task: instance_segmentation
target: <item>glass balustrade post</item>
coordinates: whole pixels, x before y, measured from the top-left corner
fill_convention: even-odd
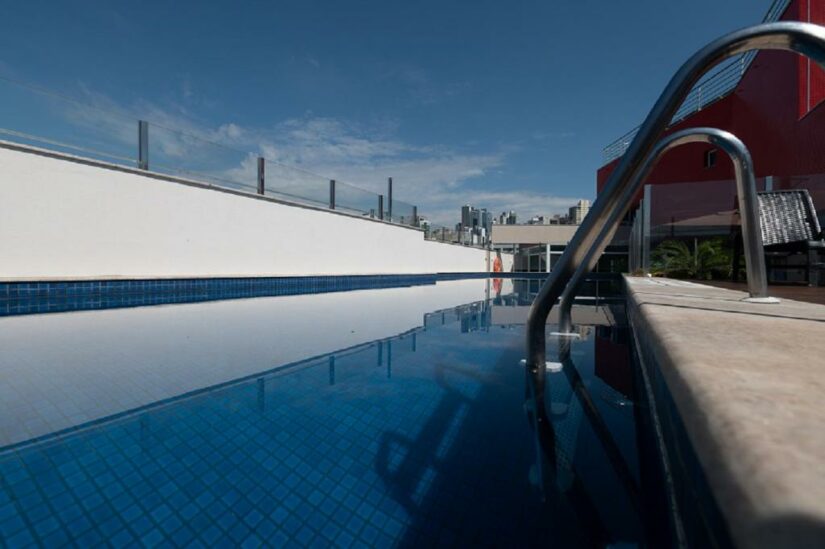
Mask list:
[[[143,120],[138,120],[138,168],[142,170],[149,170],[148,127],[148,122]]]
[[[262,157],[257,157],[257,192],[260,196],[265,194],[265,159]]]
[[[388,221],[392,222],[393,214],[392,208],[393,206],[393,181],[391,176],[388,180],[387,205],[387,213]]]

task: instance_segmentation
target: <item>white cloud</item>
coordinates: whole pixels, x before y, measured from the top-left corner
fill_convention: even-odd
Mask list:
[[[453,225],[458,219],[461,205],[468,203],[494,211],[515,210],[523,217],[562,212],[579,199],[511,189],[493,192],[479,188],[478,181],[505,165],[510,149],[481,152],[467,152],[437,144],[423,146],[409,143],[397,137],[397,123],[392,120],[363,125],[338,119],[310,115],[286,120],[271,127],[244,127],[231,121],[215,126],[199,121],[180,105],[165,108],[152,103],[140,102],[131,107],[120,105],[105,96],[83,87],[84,100],[90,107],[68,103],[64,115],[71,124],[91,128],[125,144],[134,144],[136,139],[135,119],[142,118],[150,122],[150,165],[167,165],[192,173],[202,173],[219,179],[237,181],[254,187],[257,155],[273,161],[267,164],[268,187],[281,187],[287,192],[323,197],[330,178],[357,186],[374,193],[385,193],[387,177],[393,176],[395,198],[418,204],[420,213],[436,224]],[[359,205],[371,199],[365,193],[361,193]]]

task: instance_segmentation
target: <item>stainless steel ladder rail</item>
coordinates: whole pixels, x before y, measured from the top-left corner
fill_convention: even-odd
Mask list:
[[[726,131],[713,128],[698,127],[678,131],[660,140],[648,156],[616,206],[620,210],[626,210],[639,190],[660,159],[671,150],[682,145],[692,143],[706,143],[719,147],[729,155],[734,166],[745,253],[749,296],[748,301],[763,303],[778,303],[777,299],[770,298],[768,294],[766,270],[755,178],[751,156],[745,144],[734,135]],[[571,309],[577,292],[584,278],[590,270],[590,265],[595,265],[599,259],[595,250],[608,245],[613,233],[606,224],[599,233],[585,258],[568,283],[559,303],[559,333],[570,334],[572,329]]]
[[[693,55],[675,74],[650,112],[585,219],[540,290],[531,307],[527,323],[527,351],[526,364],[528,368],[544,367],[546,350],[545,329],[547,316],[569,281],[586,257],[598,258],[604,250],[605,238],[590,256],[589,251],[604,226],[612,237],[630,202],[622,209],[616,207],[641,168],[644,160],[649,154],[692,87],[707,70],[724,59],[752,50],[768,49],[793,51],[810,57],[825,69],[825,28],[814,24],[794,22],[781,22],[754,26],[728,34],[712,42]]]

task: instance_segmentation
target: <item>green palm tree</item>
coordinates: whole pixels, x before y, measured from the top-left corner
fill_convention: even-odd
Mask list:
[[[711,239],[698,242],[695,238],[693,250],[683,241],[677,240],[665,240],[652,252],[651,259],[653,271],[674,278],[692,278],[709,280],[716,276],[729,277],[731,268],[731,261],[730,252],[721,239]]]

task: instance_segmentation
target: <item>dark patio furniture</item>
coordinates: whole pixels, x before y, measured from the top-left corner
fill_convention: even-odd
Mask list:
[[[772,276],[775,271],[803,271],[804,281],[808,286],[818,286],[825,282],[823,256],[825,252],[825,239],[810,195],[806,189],[767,191],[758,193],[761,227],[769,281],[774,282],[787,282],[786,278],[776,279]],[[739,269],[739,237],[734,252],[733,278],[735,282]],[[801,256],[802,261],[788,260],[793,256]]]

